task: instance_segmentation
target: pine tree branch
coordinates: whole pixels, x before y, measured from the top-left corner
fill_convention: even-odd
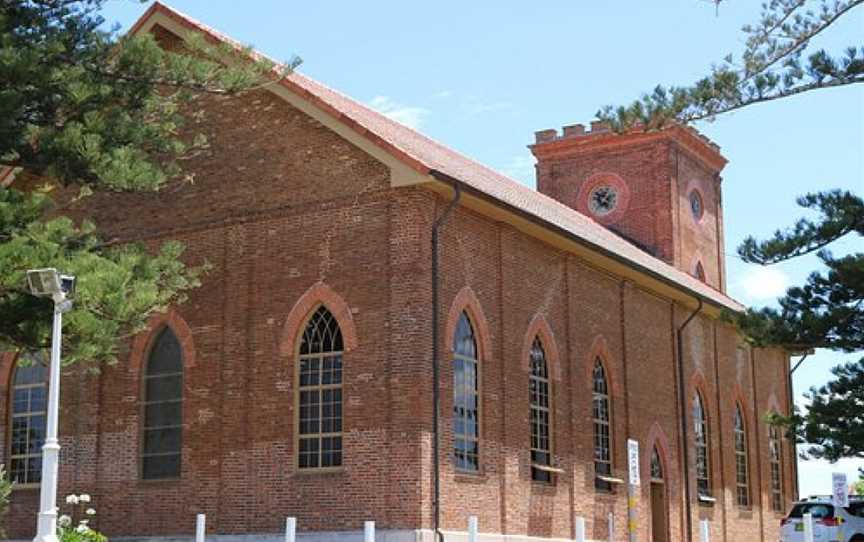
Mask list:
[[[789,89],[785,89],[780,91],[775,94],[760,96],[724,107],[709,111],[683,116],[678,119],[683,122],[693,122],[701,120],[712,119],[718,115],[735,111],[751,105],[770,102],[781,99],[812,91],[864,83],[864,74],[844,79],[837,79],[824,83],[817,81]]]
[[[864,0],[853,0],[844,7],[838,10],[828,19],[808,33],[797,37],[797,42],[792,44],[770,59],[767,63],[763,65],[755,72],[745,76],[742,82],[747,82],[757,75],[765,72],[776,64],[804,47],[815,37],[827,29],[844,15],[859,5],[864,4]],[[784,21],[807,2],[804,0],[800,0],[794,10],[790,10],[788,14],[784,17]],[[763,41],[768,39],[770,33],[765,35]]]

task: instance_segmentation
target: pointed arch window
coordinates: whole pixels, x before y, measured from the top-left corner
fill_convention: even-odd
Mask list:
[[[771,492],[772,510],[779,512],[784,512],[783,500],[782,477],[782,450],[780,434],[780,430],[774,425],[769,425],[768,430],[769,457],[771,481]]]
[[[150,351],[145,369],[143,391],[143,421],[141,459],[141,474],[143,479],[166,479],[179,478],[181,473],[183,382],[183,362],[181,345],[170,327],[165,327],[158,335]]]
[[[749,472],[747,439],[744,419],[740,405],[736,403],[736,408],[734,418],[734,434],[736,477],[736,490],[737,504],[742,507],[750,507],[750,501]]]
[[[710,470],[709,447],[710,438],[708,422],[701,393],[697,390],[694,397],[693,406],[694,438],[695,442],[695,459],[697,490],[699,498],[711,499],[711,487]]]
[[[342,377],[344,345],[341,330],[336,319],[326,307],[321,306],[313,314],[305,327],[299,347],[297,428],[298,438],[298,468],[303,469],[324,469],[341,467],[343,459]]]
[[[663,482],[664,478],[663,468],[656,445],[652,450],[650,467],[651,481],[656,482]]]
[[[595,478],[595,488],[604,491],[612,491],[611,477],[612,473],[610,397],[606,373],[601,360],[597,357],[593,371],[593,423]]]
[[[479,472],[480,400],[479,365],[476,339],[470,319],[466,313],[462,311],[457,324],[453,341],[454,362],[454,415],[453,422],[455,467],[460,471]]]
[[[531,475],[533,480],[552,483],[552,461],[551,450],[552,446],[551,423],[551,393],[548,369],[545,353],[540,338],[536,337],[533,342],[530,352],[530,365],[529,386],[531,434]]]
[[[48,370],[40,354],[18,356],[12,378],[10,420],[9,426],[11,430],[9,462],[9,473],[11,481],[23,485],[41,483],[42,449],[45,441],[47,404]]]

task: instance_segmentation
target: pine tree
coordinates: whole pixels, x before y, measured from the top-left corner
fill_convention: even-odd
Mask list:
[[[739,248],[739,254],[746,262],[770,264],[816,251],[826,270],[812,272],[803,286],[790,288],[778,301],[779,308],[750,309],[734,317],[742,331],[757,345],[779,345],[797,349],[825,348],[846,352],[864,351],[864,253],[855,253],[836,258],[824,247],[846,235],[864,237],[864,201],[848,192],[836,190],[804,196],[798,200],[801,206],[820,211],[821,215],[816,222],[802,218],[788,231],[777,231],[772,238],[760,243],[749,237]],[[834,377],[825,386],[810,388],[806,413],[771,417],[771,422],[789,428],[801,443],[809,443],[808,455],[833,461],[846,457],[864,458],[864,357],[856,362],[836,367],[832,370]]]
[[[152,251],[139,244],[116,245],[104,240],[93,222],[75,222],[63,214],[63,203],[55,194],[73,192],[79,200],[97,191],[155,191],[172,182],[184,182],[179,160],[207,144],[203,137],[180,138],[184,118],[203,94],[238,93],[279,79],[299,63],[295,60],[280,66],[253,56],[248,49],[212,45],[203,39],[189,41],[182,53],[163,50],[151,35],[119,36],[116,30],[106,30],[99,12],[104,0],[5,0],[0,8],[0,166],[0,172],[39,179],[38,189],[18,190],[14,184],[0,186],[0,350],[26,350],[46,347],[49,342],[51,303],[28,294],[24,287],[24,273],[29,268],[54,267],[79,277],[74,310],[67,315],[64,327],[64,361],[112,362],[116,357],[119,341],[143,329],[151,314],[183,301],[187,292],[198,285],[205,266],[187,266],[182,262],[183,246],[171,241]],[[242,58],[243,62],[224,62],[229,58]]]

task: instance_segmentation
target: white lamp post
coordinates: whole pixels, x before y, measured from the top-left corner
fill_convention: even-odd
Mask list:
[[[75,277],[59,274],[56,269],[40,269],[27,271],[27,281],[32,294],[39,297],[50,297],[54,303],[49,384],[48,408],[45,444],[42,449],[42,478],[40,492],[40,510],[37,522],[37,532],[34,542],[57,542],[58,538],[56,534],[57,516],[56,500],[59,456],[60,447],[57,436],[59,405],[60,363],[62,314],[72,308],[72,301],[68,298],[74,293]]]

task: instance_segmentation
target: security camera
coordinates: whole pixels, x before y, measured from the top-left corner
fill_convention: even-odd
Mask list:
[[[50,268],[29,270],[26,275],[29,288],[32,294],[39,297],[50,297],[56,300],[71,297],[74,293],[76,280],[74,276],[70,275],[61,275],[56,269]]]

